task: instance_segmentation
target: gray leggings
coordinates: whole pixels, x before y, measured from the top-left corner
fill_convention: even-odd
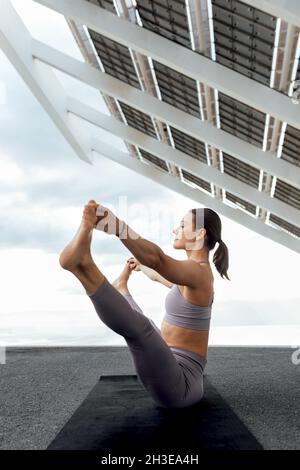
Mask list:
[[[145,316],[130,294],[122,294],[106,279],[93,294],[89,296],[101,321],[118,334],[124,337],[132,356],[137,376],[156,404],[162,407],[171,408],[183,408],[194,404],[201,400],[203,393],[203,371],[207,361],[205,357],[194,352],[169,346],[162,337],[159,329],[152,320]]]

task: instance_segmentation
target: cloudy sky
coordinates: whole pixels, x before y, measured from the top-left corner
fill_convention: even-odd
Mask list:
[[[102,324],[79,281],[70,273],[61,268],[58,261],[60,252],[73,236],[80,223],[83,206],[90,198],[114,207],[118,213],[120,199],[128,204],[128,222],[138,233],[160,245],[165,252],[178,259],[184,259],[185,254],[172,249],[173,230],[187,210],[201,205],[123,167],[99,154],[91,166],[78,158],[4,55],[0,49],[0,263],[1,298],[0,303],[0,345],[125,345],[125,340]],[[210,345],[300,345],[299,255],[276,243],[251,231],[221,215],[223,230],[222,237],[227,244],[230,256],[229,274],[231,281],[223,280],[213,266],[215,281],[215,297],[210,336]],[[14,0],[13,4],[34,36],[80,59],[80,54],[64,19],[59,15],[28,0]],[[92,252],[97,264],[111,282],[117,277],[130,253],[117,238],[94,230]],[[160,326],[164,313],[164,299],[169,289],[149,280],[140,273],[133,273],[130,282],[130,290],[143,311]],[[56,73],[69,93],[109,114],[99,92]],[[128,151],[122,141],[100,130],[101,138],[122,151]]]

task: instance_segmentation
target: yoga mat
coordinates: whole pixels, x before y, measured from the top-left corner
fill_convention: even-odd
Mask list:
[[[204,377],[204,395],[201,401],[190,407],[178,409],[165,409],[155,403],[144,388],[137,375],[102,375],[98,382],[62,429],[48,447],[47,450],[97,450],[102,453],[110,453],[114,455],[134,455],[156,453],[197,452],[201,449],[240,450],[258,450],[263,448],[210,382],[206,374]]]

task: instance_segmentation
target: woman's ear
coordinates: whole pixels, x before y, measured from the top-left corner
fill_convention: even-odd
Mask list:
[[[203,241],[206,233],[206,230],[204,228],[200,228],[200,229],[196,231],[196,240],[199,240],[203,238]]]

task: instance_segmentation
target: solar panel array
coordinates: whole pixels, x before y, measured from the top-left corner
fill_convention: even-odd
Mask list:
[[[216,62],[265,86],[270,87],[276,34],[277,18],[238,0],[211,0],[212,24]],[[199,54],[204,55],[212,60],[208,47],[204,53],[193,48],[186,4],[186,0],[137,0],[135,9],[136,21],[141,23],[142,27]],[[262,150],[268,118],[266,114],[217,90],[217,103],[219,123],[222,130]],[[153,74],[159,95],[159,99],[201,120],[201,103],[199,99],[199,82],[157,61],[152,59]],[[89,34],[104,70],[108,74],[142,91],[132,53],[129,48],[98,33],[89,29]],[[217,150],[219,170],[256,189],[261,190],[262,173],[267,176],[260,167],[249,164],[227,153]],[[204,142],[173,127],[163,123],[170,136],[170,145],[189,156],[206,164],[211,164],[208,147]],[[125,123],[155,139],[159,139],[151,116],[119,101]],[[282,146],[281,158],[297,168],[300,166],[300,131],[287,124]],[[300,189],[271,175],[275,188],[272,197],[300,210]],[[228,191],[222,190],[223,202],[230,204],[254,217],[260,213],[256,205]],[[214,185],[197,174],[193,174],[181,169],[182,181],[214,196]],[[300,221],[295,221],[295,225],[271,213],[268,220],[277,227],[299,237]],[[140,160],[168,173],[170,168],[166,161],[139,148]],[[113,1],[105,0],[86,0],[117,15]],[[298,63],[296,79],[300,79],[300,67]],[[276,91],[286,94],[286,89]]]

